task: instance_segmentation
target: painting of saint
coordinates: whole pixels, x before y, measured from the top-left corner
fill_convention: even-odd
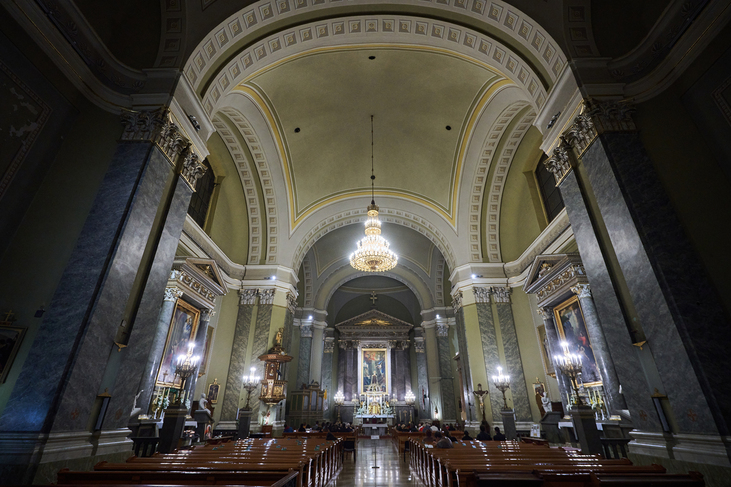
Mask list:
[[[582,361],[582,368],[581,379],[584,385],[588,386],[601,384],[602,380],[588,335],[578,297],[574,297],[554,308],[554,312],[556,320],[557,329],[562,340],[567,342],[569,346],[569,351],[580,356]]]
[[[387,392],[386,349],[363,349],[362,351],[361,392]]]
[[[180,379],[175,377],[175,370],[176,360],[178,356],[187,354],[189,346],[195,339],[198,325],[200,311],[182,300],[178,299],[176,304],[159,368],[157,376],[157,385],[165,387],[179,387],[181,382]]]

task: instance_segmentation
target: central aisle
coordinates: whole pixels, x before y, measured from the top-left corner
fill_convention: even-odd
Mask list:
[[[391,438],[377,440],[367,439],[360,439],[358,445],[356,462],[354,463],[351,455],[346,455],[343,467],[341,471],[328,487],[377,486],[419,486],[423,485],[416,476],[412,476],[408,464],[408,454],[404,463],[403,456],[399,457]],[[380,468],[376,469],[372,467],[377,464]]]

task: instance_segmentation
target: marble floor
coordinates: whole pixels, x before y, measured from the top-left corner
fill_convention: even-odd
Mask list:
[[[408,453],[404,463],[403,456],[399,456],[394,446],[392,438],[376,439],[359,439],[356,461],[354,463],[352,455],[346,455],[343,468],[335,478],[326,487],[364,486],[368,487],[383,486],[423,486],[416,476],[412,476],[408,464]],[[375,464],[381,468],[372,468]]]

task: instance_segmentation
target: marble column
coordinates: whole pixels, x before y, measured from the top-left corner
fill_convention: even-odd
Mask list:
[[[489,378],[497,373],[497,368],[500,364],[496,330],[494,320],[489,288],[481,287],[474,287],[473,291],[475,298],[482,345],[487,377]],[[493,422],[500,422],[502,419],[500,412],[503,406],[502,396],[500,392],[494,385],[493,381],[488,379],[487,389],[489,392],[488,397],[490,402]]]
[[[346,354],[347,350],[347,345],[345,341],[339,340],[337,346],[339,347],[338,362],[337,385],[337,389],[333,392],[336,393],[342,390],[344,397],[346,393],[346,387],[345,378],[346,376],[347,358]]]
[[[328,407],[325,413],[325,420],[332,420],[332,412],[334,408],[334,396],[337,392],[333,387],[333,379],[332,375],[333,369],[333,356],[335,343],[334,332],[334,328],[328,328],[324,330],[325,339],[324,337],[322,360],[322,378],[321,387],[326,390],[328,399],[327,403]]]
[[[264,363],[257,358],[266,353],[270,347],[269,339],[273,306],[276,291],[274,288],[258,290],[259,298],[252,348],[252,353],[249,367],[254,367],[258,376],[263,378],[265,374]],[[259,418],[257,412],[266,414],[265,406],[260,402],[258,394],[252,396],[251,407],[254,412],[252,419],[252,424],[258,424]]]
[[[589,284],[578,284],[570,289],[579,297],[588,336],[593,353],[602,378],[603,387],[606,395],[610,412],[627,409],[626,403],[623,396],[619,392],[619,382],[614,365],[601,325],[591,293]]]
[[[662,432],[661,424],[654,413],[654,406],[650,398],[652,391],[648,379],[657,376],[653,371],[654,365],[651,353],[647,348],[640,350],[633,346],[635,332],[631,323],[625,320],[625,314],[630,312],[621,301],[615,287],[615,279],[610,271],[611,267],[611,257],[597,236],[602,233],[596,229],[585,195],[585,191],[572,167],[571,148],[562,142],[553,152],[551,157],[546,161],[546,166],[554,175],[561,193],[587,276],[592,288],[596,307],[615,367],[633,422],[637,428],[647,431]]]
[[[246,356],[253,313],[257,297],[257,289],[242,289],[240,293],[239,304],[229,365],[224,391],[220,417],[221,421],[235,421],[239,406],[239,402],[242,390],[243,377],[249,374],[246,364]]]
[[[553,361],[553,357],[563,353],[560,346],[560,341],[554,319],[552,308],[539,308],[538,312],[542,317],[545,329],[546,336],[548,343],[548,351],[550,355],[549,360]],[[567,394],[570,396],[572,391],[570,380],[555,367],[554,367],[558,384],[560,397],[558,399],[562,402],[564,411],[568,411]],[[553,401],[557,398],[551,398]]]
[[[416,326],[415,331],[414,346],[416,354],[417,374],[418,387],[413,392],[416,398],[416,405],[419,410],[419,416],[421,419],[430,417],[429,384],[429,377],[426,356],[426,347],[424,335],[424,329]]]
[[[152,338],[150,344],[150,350],[145,365],[144,371],[139,386],[141,393],[137,400],[137,407],[141,408],[144,414],[150,412],[151,401],[157,377],[156,377],[159,367],[177,299],[181,297],[183,293],[178,287],[166,287],[164,294],[163,302],[159,312],[156,327],[156,333]],[[171,278],[176,277],[177,271],[172,271]]]
[[[449,342],[449,329],[448,324],[437,322],[436,328],[437,334],[437,341],[439,361],[440,379],[442,409],[440,416],[442,421],[453,422],[457,421],[457,411],[454,393],[454,387],[453,383],[454,379],[452,372],[452,355]]]
[[[309,380],[314,380],[321,384],[322,384],[322,366],[323,348],[324,340],[323,333],[327,323],[313,323],[312,328],[311,349],[309,367]]]
[[[605,226],[630,298],[640,322],[647,348],[651,350],[661,380],[657,390],[668,395],[679,431],[683,433],[730,434],[731,413],[722,405],[731,403],[731,390],[711,378],[727,372],[731,361],[719,359],[727,356],[726,345],[731,338],[725,311],[717,298],[706,290],[712,289],[704,270],[677,217],[634,125],[631,106],[619,103],[597,103],[587,102],[587,110],[576,119],[568,139],[585,170],[586,182],[593,193],[599,217]],[[582,142],[585,138],[593,140],[586,148]]]
[[[464,313],[461,306],[461,297],[459,300],[459,306],[454,306],[456,331],[458,339],[460,360],[462,365],[461,369],[462,379],[464,385],[464,389],[461,393],[466,413],[466,420],[470,422],[480,421],[480,415],[477,411],[477,406],[474,401],[472,373],[471,375],[468,349],[466,337],[465,326]]]
[[[195,343],[194,354],[200,357],[201,362],[202,361],[206,343],[207,330],[213,313],[215,313],[210,309],[202,309],[200,314],[198,327],[194,343]],[[202,364],[199,360],[198,366],[194,374],[188,379],[188,383],[186,385],[186,390],[190,398],[191,406],[193,401],[199,400],[199,398],[192,395],[195,392],[199,371]]]
[[[497,311],[502,340],[506,371],[511,377],[511,386],[510,390],[513,402],[513,407],[518,421],[532,421],[528,392],[522,363],[510,298],[510,288],[504,287],[491,287],[491,293]]]
[[[311,323],[307,322],[308,323],[302,323],[299,328],[300,332],[300,341],[297,378],[296,385],[297,390],[301,389],[310,382],[310,367],[313,336],[313,327]]]
[[[346,368],[345,373],[345,385],[344,390],[345,400],[348,401],[354,400],[359,397],[358,386],[358,359],[357,355],[358,351],[356,342],[352,342],[345,352],[346,358],[345,364]]]
[[[151,354],[162,354],[162,349],[152,349],[151,345],[159,345],[156,339],[159,333],[158,322],[160,307],[160,298],[166,287],[189,205],[194,190],[182,175],[178,175],[173,182],[173,187],[166,199],[168,200],[164,222],[157,237],[157,242],[144,286],[137,311],[124,337],[127,345],[122,351],[122,360],[117,370],[106,370],[106,377],[114,377],[111,381],[115,386],[109,388],[112,395],[103,427],[105,430],[126,427],[135,396],[140,390],[140,376],[144,381],[148,372],[145,367]],[[168,320],[166,330],[170,324]]]

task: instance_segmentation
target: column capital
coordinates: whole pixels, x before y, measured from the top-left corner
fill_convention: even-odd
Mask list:
[[[325,339],[323,349],[323,353],[333,353],[334,351],[335,340],[334,337],[325,337]]]
[[[191,143],[182,133],[173,120],[173,116],[169,107],[161,107],[151,111],[123,110],[121,114],[121,118],[124,129],[120,140],[124,142],[149,142],[158,146],[167,157],[173,166],[177,166],[177,161],[183,151],[190,147]]]
[[[204,308],[205,309],[201,309],[200,317],[200,321],[203,322],[204,321],[208,322],[214,316],[216,312],[212,309]]]
[[[182,157],[182,165],[179,172],[191,189],[195,192],[196,183],[200,177],[204,175],[207,169],[200,160],[198,154],[194,152],[191,145],[189,144],[184,151]]]
[[[414,338],[414,346],[416,353],[425,353],[425,341],[424,337],[418,337],[418,336]]]
[[[176,287],[166,287],[164,297],[164,301],[174,302],[183,295],[183,291]]]
[[[473,289],[474,298],[476,303],[490,303],[490,288],[486,287],[482,287],[474,286]]]
[[[636,110],[634,106],[626,102],[620,102],[612,100],[606,100],[600,101],[591,97],[584,101],[584,106],[581,112],[574,120],[572,124],[565,132],[562,137],[567,144],[572,147],[579,158],[598,135],[610,132],[633,132],[637,130],[632,115]]]
[[[495,303],[510,303],[510,297],[511,289],[508,287],[491,287],[490,292],[492,296]]]
[[[303,337],[312,337],[313,333],[312,326],[312,324],[308,323],[302,323],[304,324],[300,324],[300,336]]]
[[[553,309],[548,307],[539,307],[537,310],[538,313],[542,318],[545,322],[548,319],[552,318],[553,314]]]
[[[555,148],[548,159],[544,163],[549,172],[553,173],[557,187],[572,169],[570,161],[569,152],[571,146],[565,138],[564,136],[561,136],[559,145]]]
[[[579,299],[588,298],[592,296],[589,284],[578,284],[572,287],[571,286],[571,291],[579,297]]]
[[[253,305],[256,303],[257,295],[257,289],[253,288],[247,289],[241,289],[239,292],[239,306],[248,305]]]
[[[457,291],[452,297],[452,305],[455,315],[462,307],[463,295],[462,291]]]
[[[259,305],[271,305],[273,304],[276,291],[276,288],[270,288],[266,289],[258,289],[257,291],[259,298]]]
[[[437,336],[440,337],[446,337],[448,336],[449,326],[447,323],[441,322],[437,322],[436,324],[436,328]]]
[[[289,312],[293,315],[295,312],[297,303],[296,301],[297,297],[296,294],[292,293],[293,292],[288,292],[286,296],[287,304],[287,308]]]

